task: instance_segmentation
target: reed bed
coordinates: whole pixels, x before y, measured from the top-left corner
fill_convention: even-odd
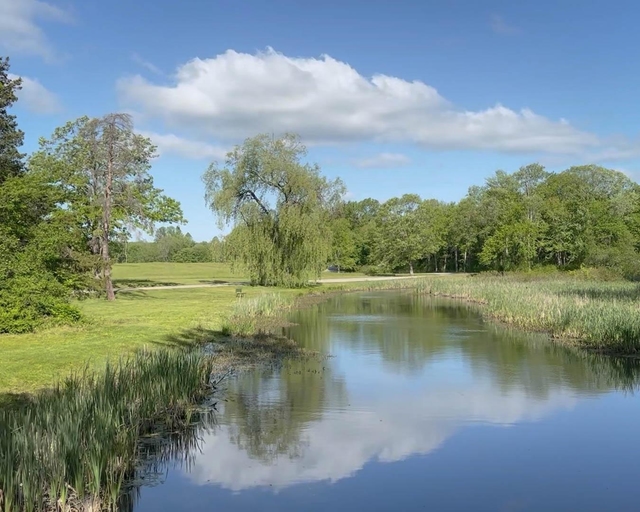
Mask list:
[[[211,379],[214,359],[198,351],[159,350],[151,352],[140,352],[131,358],[107,365],[104,371],[95,373],[86,371],[66,379],[54,388],[32,396],[28,403],[0,410],[0,510],[4,512],[23,511],[90,511],[115,510],[127,480],[133,476],[140,458],[141,441],[154,432],[175,432],[192,423],[198,405],[211,395],[213,386]]]
[[[640,286],[635,283],[623,281],[610,282],[580,279],[568,275],[537,279],[515,274],[503,276],[484,276],[437,278],[423,278],[416,285],[420,293],[457,298],[481,304],[483,313],[491,318],[522,329],[546,332],[559,340],[586,348],[623,355],[636,355],[640,353]]]

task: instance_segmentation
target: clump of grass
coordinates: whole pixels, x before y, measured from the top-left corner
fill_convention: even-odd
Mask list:
[[[282,327],[282,317],[294,307],[295,297],[274,293],[270,293],[251,298],[238,300],[234,305],[231,312],[224,321],[222,327],[222,333],[226,335],[243,336],[251,336],[272,333],[276,327]]]
[[[423,293],[458,298],[482,304],[484,313],[494,319],[527,330],[547,332],[557,339],[584,347],[606,352],[629,355],[640,353],[640,287],[634,283],[622,281],[601,281],[580,279],[570,275],[544,279],[530,280],[524,275],[486,276],[435,278],[420,279],[419,286]]]
[[[0,509],[4,512],[22,511],[115,510],[125,481],[134,474],[141,439],[159,428],[173,432],[191,422],[195,405],[202,402],[212,391],[213,359],[200,352],[161,350],[150,352],[141,352],[129,359],[107,365],[104,371],[96,373],[85,372],[68,378],[52,389],[35,394],[28,403],[0,410]]]

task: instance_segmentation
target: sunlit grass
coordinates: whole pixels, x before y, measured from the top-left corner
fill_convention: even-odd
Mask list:
[[[101,368],[107,358],[117,358],[145,347],[150,349],[175,345],[174,336],[182,332],[196,328],[217,331],[222,328],[222,322],[236,302],[235,287],[164,290],[124,293],[115,302],[108,302],[102,299],[91,299],[77,303],[85,317],[85,322],[81,325],[69,327],[58,327],[34,333],[15,335],[0,335],[0,394],[30,392],[52,384],[57,380],[88,364],[92,368]],[[245,287],[245,299],[272,292],[264,289]]]

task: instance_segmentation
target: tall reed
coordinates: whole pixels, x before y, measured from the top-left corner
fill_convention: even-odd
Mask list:
[[[141,439],[160,427],[167,431],[175,431],[190,423],[195,404],[202,402],[212,391],[211,374],[214,361],[202,353],[164,350],[139,353],[132,358],[107,365],[103,372],[85,372],[69,377],[54,388],[35,395],[27,404],[0,410],[0,510],[4,512],[24,511],[115,510],[126,480],[134,474]]]
[[[640,288],[638,284],[624,281],[606,282],[574,278],[568,275],[544,279],[529,279],[526,275],[480,276],[469,277],[427,278],[420,280],[419,287],[423,293],[458,298],[482,304],[482,311],[489,317],[514,326],[529,330],[546,332],[557,338],[580,346],[618,354],[636,354],[640,352]]]

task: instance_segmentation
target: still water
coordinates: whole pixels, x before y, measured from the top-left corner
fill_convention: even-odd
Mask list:
[[[403,511],[640,511],[640,439],[640,400],[637,392],[640,374],[630,363],[563,349],[540,337],[525,335],[483,322],[475,308],[461,303],[393,292],[344,295],[295,314],[289,333],[299,344],[332,356],[323,360],[286,362],[285,366],[246,373],[227,383],[226,402],[220,403],[215,425],[201,429],[198,447],[192,447],[185,460],[165,467],[159,485],[140,488],[135,511]]]

